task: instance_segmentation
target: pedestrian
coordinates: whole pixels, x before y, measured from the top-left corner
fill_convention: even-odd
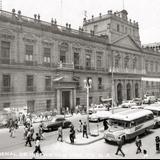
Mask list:
[[[34,128],[32,124],[30,128],[31,134],[31,140],[34,141],[33,137],[34,135],[34,131],[35,133]]]
[[[27,126],[25,126],[24,131],[24,139],[28,138],[27,137],[28,131],[29,130]]]
[[[36,133],[36,135],[35,142],[38,138],[40,140],[41,139],[38,133]]]
[[[159,152],[160,150],[160,145],[159,147],[160,143],[159,145],[160,141],[160,137],[158,136],[155,137],[156,145],[156,151]]]
[[[71,144],[74,144],[75,134],[75,132],[74,127],[71,127],[70,130],[70,138]]]
[[[43,124],[42,122],[39,127],[39,134],[42,140],[46,139],[44,137]]]
[[[148,155],[147,150],[143,150],[143,159],[148,159]]]
[[[118,148],[117,149],[117,153],[116,151],[115,155],[118,155],[119,152],[121,152],[124,158],[125,156],[125,155],[122,150],[123,142],[120,136],[117,141]]]
[[[83,127],[83,139],[85,135],[86,137],[87,138],[88,138],[88,134],[87,127],[88,129],[86,122],[84,122]]]
[[[104,120],[103,122],[104,130],[107,130],[108,128],[108,124],[107,120]]]
[[[41,150],[40,141],[41,140],[37,138],[35,142],[35,151],[33,152],[35,155],[35,157],[38,152],[40,156],[40,153],[43,157],[43,154]]]
[[[78,132],[82,132],[83,125],[82,120],[79,120],[79,128]]]
[[[31,131],[29,130],[27,134],[26,141],[25,147],[26,145],[27,147],[28,142],[31,148],[32,147],[31,140]]]
[[[62,127],[59,127],[58,130],[58,136],[57,141],[60,141],[63,142],[63,131]],[[59,139],[60,139],[61,140],[59,140]]]
[[[15,130],[14,126],[11,126],[10,131],[10,137],[15,138]]]
[[[136,143],[137,149],[136,154],[138,154],[142,152],[141,145],[142,147],[142,142],[140,138],[137,136],[136,139]]]

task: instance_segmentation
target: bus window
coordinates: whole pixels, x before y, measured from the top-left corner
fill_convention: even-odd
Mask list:
[[[135,127],[136,125],[134,121],[131,122],[131,127]]]

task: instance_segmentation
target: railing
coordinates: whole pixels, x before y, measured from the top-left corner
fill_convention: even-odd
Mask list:
[[[146,74],[146,71],[144,70],[138,69],[140,70],[136,69],[132,69],[124,68],[119,68],[113,67],[113,73],[120,73],[133,74]],[[109,72],[112,72],[112,68],[111,69],[110,67]]]
[[[10,93],[14,91],[13,87],[8,86],[6,87],[2,87],[1,89],[1,93]]]
[[[48,30],[49,29],[51,31],[57,31],[63,33],[76,35],[86,38],[90,38],[92,40],[99,40],[104,42],[105,44],[106,42],[106,38],[103,38],[99,36],[93,35],[92,35],[89,33],[83,31],[77,30],[70,28],[58,25],[56,24],[58,23],[51,23],[44,21],[36,19],[21,15],[14,13],[9,12],[1,10],[0,11],[0,18],[5,18],[9,19],[13,21],[17,21],[21,23],[25,23],[34,25],[45,28]]]
[[[86,66],[85,69],[88,70],[95,70],[95,68],[93,67]]]
[[[26,89],[27,92],[35,92],[36,91],[36,87],[31,86],[27,86]]]
[[[95,70],[103,72],[105,71],[105,68],[98,68]]]
[[[60,62],[57,67],[59,69],[74,69],[74,64],[72,63],[64,63]]]
[[[0,60],[0,64],[11,64],[11,60],[8,58],[1,58]]]
[[[37,64],[37,62],[35,61],[25,61],[25,65],[30,66],[36,66]]]
[[[75,65],[75,69],[79,70],[83,70],[85,68],[83,66]]]
[[[52,87],[50,86],[47,87],[46,85],[45,90],[46,91],[52,91]]]

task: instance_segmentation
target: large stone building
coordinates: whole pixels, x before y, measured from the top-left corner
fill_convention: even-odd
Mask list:
[[[148,82],[142,83],[141,77],[159,77],[160,73],[160,58],[159,53],[152,50],[144,49],[141,45],[139,33],[139,26],[137,22],[128,20],[128,13],[124,10],[120,12],[113,13],[109,10],[107,15],[100,15],[97,17],[92,17],[90,20],[84,19],[83,27],[78,30],[72,29],[69,23],[64,27],[57,25],[56,19],[50,23],[42,21],[39,15],[34,15],[34,18],[22,16],[20,11],[16,14],[13,8],[12,13],[4,11],[0,11],[0,109],[7,108],[17,109],[27,105],[29,112],[36,112],[57,109],[60,113],[62,109],[68,107],[72,109],[79,104],[86,106],[86,90],[83,83],[84,79],[92,79],[93,83],[90,92],[90,103],[100,103],[101,99],[111,98],[112,92],[112,77],[114,84],[114,97],[117,102],[121,103],[123,99],[131,99],[135,97],[139,97],[143,94],[147,92],[154,94],[159,94],[159,83],[153,82]]]

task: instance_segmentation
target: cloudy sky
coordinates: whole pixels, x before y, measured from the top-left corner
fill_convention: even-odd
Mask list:
[[[36,13],[41,15],[41,19],[46,21],[50,21],[52,17],[57,19],[59,25],[63,25],[67,22],[72,24],[72,28],[77,29],[82,25],[85,9],[87,12],[88,19],[89,17],[90,19],[93,13],[94,17],[99,15],[99,13],[106,14],[108,10],[119,11],[123,9],[123,1],[124,1],[124,8],[129,12],[128,18],[139,22],[140,29],[140,33],[142,44],[157,42],[160,42],[160,0],[6,0],[2,0],[2,6],[3,10],[11,11],[15,7],[16,11],[21,10],[23,15],[31,17]]]

